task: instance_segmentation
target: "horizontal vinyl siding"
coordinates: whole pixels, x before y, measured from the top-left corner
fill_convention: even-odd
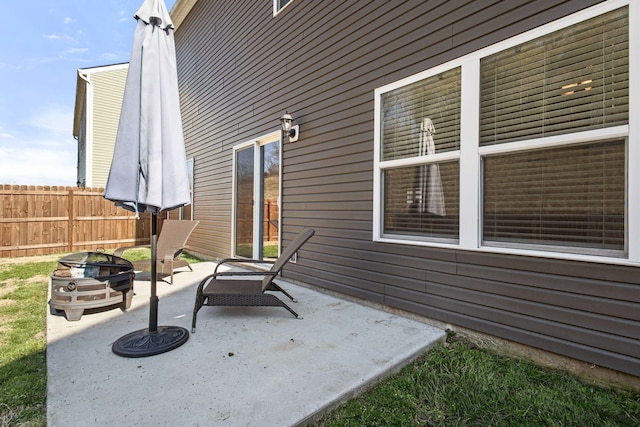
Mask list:
[[[316,234],[299,252],[298,263],[285,269],[287,277],[501,337],[640,376],[640,299],[638,274],[635,268],[372,242],[374,89],[443,63],[598,3],[584,0],[560,1],[418,1],[396,2],[364,1],[296,1],[274,18],[269,2],[252,0],[230,3],[198,1],[176,33],[181,101],[188,157],[195,157],[195,218],[201,221],[198,232],[190,239],[190,246],[199,253],[218,259],[231,255],[232,146],[277,130],[279,118],[287,109],[301,129],[299,142],[283,144],[282,239],[284,247],[304,225],[316,228]]]
[[[94,103],[93,110],[93,155],[92,159],[93,167],[91,187],[104,187],[107,180],[112,158],[119,120],[128,67],[114,70],[94,73],[91,76]]]

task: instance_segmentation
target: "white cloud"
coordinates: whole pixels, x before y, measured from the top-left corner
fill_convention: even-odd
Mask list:
[[[72,108],[52,105],[35,112],[30,118],[25,121],[25,124],[29,126],[46,132],[55,135],[57,139],[61,137],[68,137],[72,134],[73,120],[73,112]]]
[[[76,146],[71,141],[66,148],[51,141],[37,141],[38,145],[49,145],[49,148],[0,147],[0,184],[29,185],[75,185],[76,179]],[[57,144],[58,148],[52,147]]]
[[[131,11],[125,10],[120,10],[119,13],[120,18],[119,19],[120,22],[131,22],[131,21],[133,17],[131,13]]]
[[[112,62],[114,62],[122,59],[123,55],[122,54],[105,52],[107,53],[104,53],[99,56],[100,60]]]
[[[5,131],[4,127],[0,126],[0,139],[13,139],[14,137],[12,134]]]
[[[0,126],[0,158],[0,184],[33,185],[75,185],[77,177],[77,144],[72,137],[73,113],[69,108],[52,105],[35,112],[30,118],[23,123],[16,124],[21,130],[6,129]]]
[[[66,24],[69,24],[75,22],[77,22],[77,20],[69,17],[65,17],[63,21],[65,25]]]
[[[89,51],[89,49],[87,48],[70,48],[66,50],[65,49],[64,54],[72,54],[72,55],[85,53]]]
[[[40,37],[53,41],[61,41],[66,44],[77,44],[79,39],[81,39],[81,33],[79,37],[75,37],[67,34],[44,34]]]

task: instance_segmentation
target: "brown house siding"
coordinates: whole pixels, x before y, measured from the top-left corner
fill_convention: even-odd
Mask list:
[[[282,238],[284,247],[303,226],[313,226],[317,232],[285,274],[290,278],[533,346],[631,374],[640,376],[640,279],[636,268],[592,263],[372,242],[374,89],[474,51],[600,2],[596,1],[478,1],[295,1],[274,18],[270,1],[215,2],[199,0],[176,32],[181,101],[188,156],[195,158],[194,212],[201,225],[189,243],[196,252],[215,259],[231,255],[232,146],[279,129],[278,117],[287,109],[301,126],[300,142],[283,145]]]

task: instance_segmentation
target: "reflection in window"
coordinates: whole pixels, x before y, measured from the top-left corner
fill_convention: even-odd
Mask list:
[[[254,211],[253,207],[254,193],[254,147],[245,149],[241,150],[236,153],[236,211],[235,232],[236,240],[235,255],[240,257],[253,258],[253,219]]]
[[[442,163],[389,169],[384,171],[384,233],[409,236],[419,236],[437,239],[458,239],[458,216],[459,172],[458,161],[451,161]],[[428,174],[438,168],[441,187],[437,196],[428,201],[430,191],[425,192],[425,177],[428,183]]]
[[[262,154],[262,197],[263,201],[262,218],[263,232],[262,240],[263,244],[262,255],[262,259],[277,258],[279,254],[279,211],[280,189],[280,140],[261,146]]]
[[[433,157],[440,153],[455,152],[460,150],[461,69],[458,67],[382,94],[381,125],[381,165],[384,170],[383,176],[384,214],[383,234],[410,236],[414,238],[458,240],[459,172],[458,160],[439,161]],[[410,161],[412,165],[400,166],[394,165],[385,167],[385,161],[404,160]]]
[[[461,69],[458,67],[387,93],[382,96],[382,108],[383,112],[382,123],[382,161],[426,155],[420,144],[421,128],[425,119],[429,119],[432,124],[428,126],[437,132],[437,138],[434,138],[434,152],[430,154],[459,150],[460,132],[460,85]]]

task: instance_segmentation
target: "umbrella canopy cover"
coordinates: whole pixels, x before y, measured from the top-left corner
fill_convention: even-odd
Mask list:
[[[163,0],[145,0],[135,16],[137,22],[112,162],[104,197],[131,211],[156,213],[190,204],[190,193],[179,100],[175,50],[172,22]]]

